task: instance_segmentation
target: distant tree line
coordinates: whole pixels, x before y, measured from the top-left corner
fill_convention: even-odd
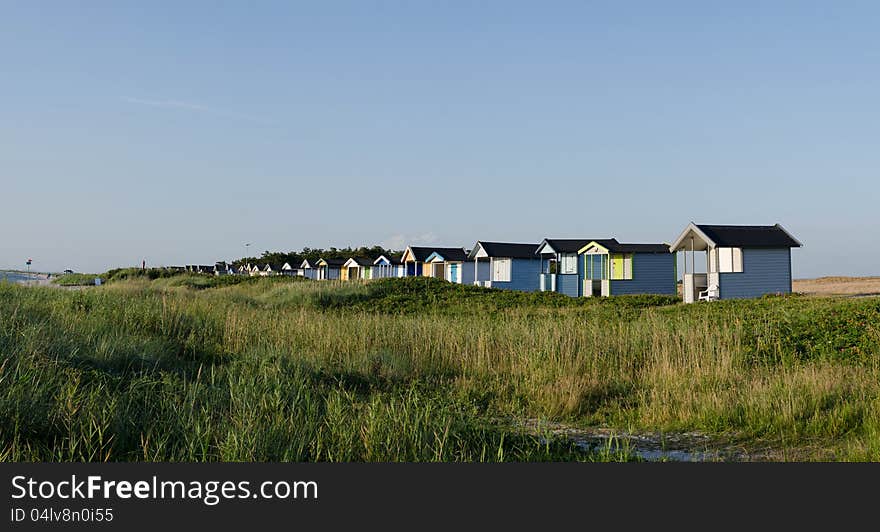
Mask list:
[[[243,264],[255,264],[263,268],[267,263],[277,268],[288,262],[292,267],[298,267],[305,260],[316,261],[321,258],[328,258],[347,259],[353,257],[376,259],[382,254],[389,257],[400,256],[400,252],[375,245],[371,247],[362,246],[357,248],[348,247],[344,248],[331,247],[327,249],[304,247],[301,251],[279,252],[264,251],[260,257],[245,257],[233,261],[233,266],[237,267]]]

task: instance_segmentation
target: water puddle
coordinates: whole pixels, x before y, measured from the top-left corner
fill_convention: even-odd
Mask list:
[[[658,433],[648,432],[632,433],[603,428],[577,428],[558,423],[530,420],[525,423],[526,430],[536,435],[549,434],[558,438],[565,438],[587,452],[614,455],[627,455],[647,461],[714,462],[763,460],[768,458],[749,453],[729,445],[721,445],[705,434],[696,432],[674,433]]]

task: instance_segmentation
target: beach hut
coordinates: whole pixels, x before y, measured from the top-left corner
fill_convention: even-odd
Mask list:
[[[431,276],[438,277],[437,273],[442,273],[442,267],[439,272],[435,272],[433,267],[426,267],[427,258],[434,252],[445,253],[454,253],[458,250],[463,252],[464,248],[444,247],[408,246],[403,254],[401,260],[405,267],[405,276]]]
[[[444,251],[436,251],[426,258],[425,266],[431,273],[432,276],[444,279],[451,282],[461,284],[473,284],[474,280],[474,261],[468,258],[468,254],[464,249],[455,249]]]
[[[701,300],[752,298],[768,294],[787,294],[792,292],[791,248],[802,247],[801,243],[780,225],[720,225],[698,224],[691,222],[669,248],[672,253],[682,252],[684,256],[683,289],[683,300],[687,303]],[[697,255],[702,253],[706,256],[697,261]]]
[[[381,255],[373,262],[372,269],[372,278],[376,279],[381,278],[396,278],[405,276],[405,272],[403,264],[399,256],[391,256]]]
[[[318,267],[317,261],[310,260],[305,258],[300,265],[299,270],[299,275],[309,279],[317,279],[319,266]]]
[[[281,266],[266,263],[263,268],[259,270],[259,276],[273,276],[281,274]]]
[[[372,267],[374,259],[359,257],[351,257],[344,263],[340,272],[340,280],[370,279],[372,275]]]
[[[536,253],[541,259],[541,272],[539,278],[539,287],[541,291],[549,291],[558,292],[573,297],[582,296],[583,278],[582,262],[578,258],[578,251],[595,239],[544,239],[539,245]]]
[[[331,280],[340,279],[341,270],[347,259],[327,258],[329,259],[322,258],[317,261],[318,271],[317,279],[322,280]]]
[[[213,271],[214,276],[220,276],[229,275],[233,273],[233,269],[231,265],[223,261],[220,261],[215,264]]]
[[[541,269],[541,261],[540,256],[536,254],[538,244],[496,242],[477,241],[467,258],[473,260],[474,284],[480,286],[525,291],[539,291],[539,276]]]
[[[281,270],[281,274],[287,276],[298,276],[300,275],[298,267],[295,267],[288,262],[287,262],[282,265]]]
[[[675,256],[669,252],[669,244],[621,243],[614,239],[601,239],[590,242],[577,251],[581,258],[581,268],[583,272],[582,295],[589,297],[634,294],[676,294],[676,281]]]

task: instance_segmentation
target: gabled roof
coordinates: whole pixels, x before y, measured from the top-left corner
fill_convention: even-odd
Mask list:
[[[439,258],[441,261],[450,262],[463,262],[469,259],[463,248],[454,248],[447,250],[439,250],[434,252],[426,258],[426,262],[434,261]]]
[[[312,262],[307,259],[304,259],[300,265],[300,268],[314,268],[316,264],[317,266],[317,261]]]
[[[351,257],[345,261],[344,266],[347,267],[368,267],[373,265],[373,259],[358,257]]]
[[[384,262],[393,265],[398,265],[402,264],[400,258],[401,257],[391,256],[381,255],[372,263],[377,266],[380,262]]]
[[[488,257],[509,258],[537,259],[536,254],[538,244],[513,243],[491,242],[478,241],[469,254],[469,258],[474,258],[479,254],[479,250],[482,249]]]
[[[420,262],[425,262],[430,255],[435,252],[444,253],[453,253],[456,251],[464,252],[463,248],[445,247],[408,246],[404,254],[405,256],[407,251],[411,254],[415,261]]]
[[[794,238],[779,224],[771,226],[744,226],[700,224],[696,226],[718,246],[723,247],[765,247],[769,248],[784,247],[800,247],[801,243]]]
[[[594,244],[597,244],[612,253],[670,253],[669,245],[664,243],[657,244],[647,243],[621,243],[613,239],[607,239],[592,241],[577,251],[581,253]]]
[[[582,248],[591,242],[599,240],[615,240],[613,239],[547,239],[545,238],[538,247],[536,254],[557,253],[576,253]],[[553,251],[546,251],[547,248]]]
[[[330,258],[324,259],[326,258],[322,258],[317,262],[329,266],[333,266],[340,267],[344,265],[347,259]]]
[[[292,270],[296,269],[289,263],[285,263],[282,267],[281,269],[284,270]]]
[[[669,248],[674,251],[681,248],[684,241],[689,235],[701,239],[707,246],[716,247],[763,248],[784,248],[799,247],[803,245],[789,233],[780,224],[768,225],[726,225],[696,224],[692,222]]]

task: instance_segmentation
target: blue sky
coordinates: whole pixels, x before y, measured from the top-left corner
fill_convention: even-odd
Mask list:
[[[673,241],[688,222],[782,224],[806,245],[794,253],[794,275],[880,274],[880,221],[878,217],[880,141],[880,4],[815,2],[358,2],[175,2],[3,3],[0,37],[0,267],[20,267],[31,256],[36,269],[94,271],[125,265],[204,263],[243,256],[247,241],[258,251],[369,244],[439,243],[469,247],[478,239],[538,242],[543,237],[611,237],[633,242]]]

